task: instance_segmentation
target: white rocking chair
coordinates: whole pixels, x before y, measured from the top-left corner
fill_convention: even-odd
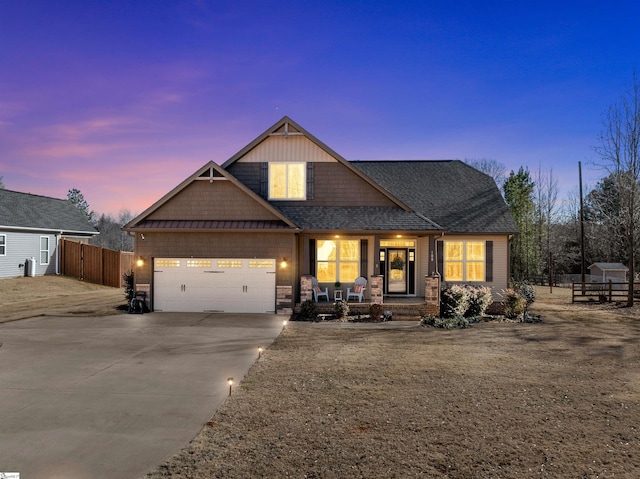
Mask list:
[[[314,296],[315,302],[319,302],[319,298],[322,297],[326,297],[326,300],[329,301],[329,298],[328,287],[325,287],[324,292],[319,286],[318,281],[316,277],[312,277],[312,288]]]
[[[355,281],[353,290],[349,287],[347,289],[346,300],[348,301],[350,297],[354,297],[358,299],[359,302],[362,302],[365,289],[366,289],[367,280],[363,277],[358,277]]]

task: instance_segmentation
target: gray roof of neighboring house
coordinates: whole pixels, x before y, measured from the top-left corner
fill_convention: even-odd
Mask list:
[[[20,229],[29,229],[91,235],[99,234],[89,222],[81,211],[66,200],[0,189],[0,228],[4,227]]]
[[[614,271],[614,270],[621,271],[628,271],[628,267],[621,263],[612,263],[600,262],[596,262],[587,268],[590,269],[594,267],[598,268],[603,271],[607,270]]]
[[[493,179],[489,176],[458,160],[446,160],[442,161],[352,161],[352,165],[359,169],[393,195],[408,205],[415,211],[437,224],[449,233],[516,233],[518,229]]]
[[[387,231],[404,230],[437,231],[443,230],[438,225],[414,212],[392,207],[379,207],[355,206],[351,207],[311,206],[279,206],[278,209],[301,228],[306,229],[317,229],[321,230],[334,229],[357,231],[364,230],[383,230]]]

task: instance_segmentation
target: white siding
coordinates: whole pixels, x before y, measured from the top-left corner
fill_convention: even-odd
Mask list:
[[[268,138],[237,161],[240,162],[302,162],[336,162],[337,160],[328,154],[307,138],[303,136],[290,136],[286,138],[283,136],[273,136]]]

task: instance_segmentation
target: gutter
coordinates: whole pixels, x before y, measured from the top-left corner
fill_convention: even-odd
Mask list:
[[[94,236],[100,233],[97,231],[85,231],[79,230],[77,231],[73,230],[69,230],[61,231],[58,229],[48,228],[40,227],[42,228],[34,227],[26,227],[11,225],[0,225],[0,229],[19,231],[44,232],[55,234],[59,233],[62,234],[77,234],[92,235]]]

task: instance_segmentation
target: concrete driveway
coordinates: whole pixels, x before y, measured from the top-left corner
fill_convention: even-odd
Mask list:
[[[21,477],[31,479],[138,478],[186,445],[199,431],[228,396],[227,376],[240,381],[257,358],[257,346],[269,346],[282,329],[282,316],[268,315],[191,313],[152,313],[143,315],[121,315],[97,318],[35,318],[0,325],[0,432],[0,472],[21,472]]]

